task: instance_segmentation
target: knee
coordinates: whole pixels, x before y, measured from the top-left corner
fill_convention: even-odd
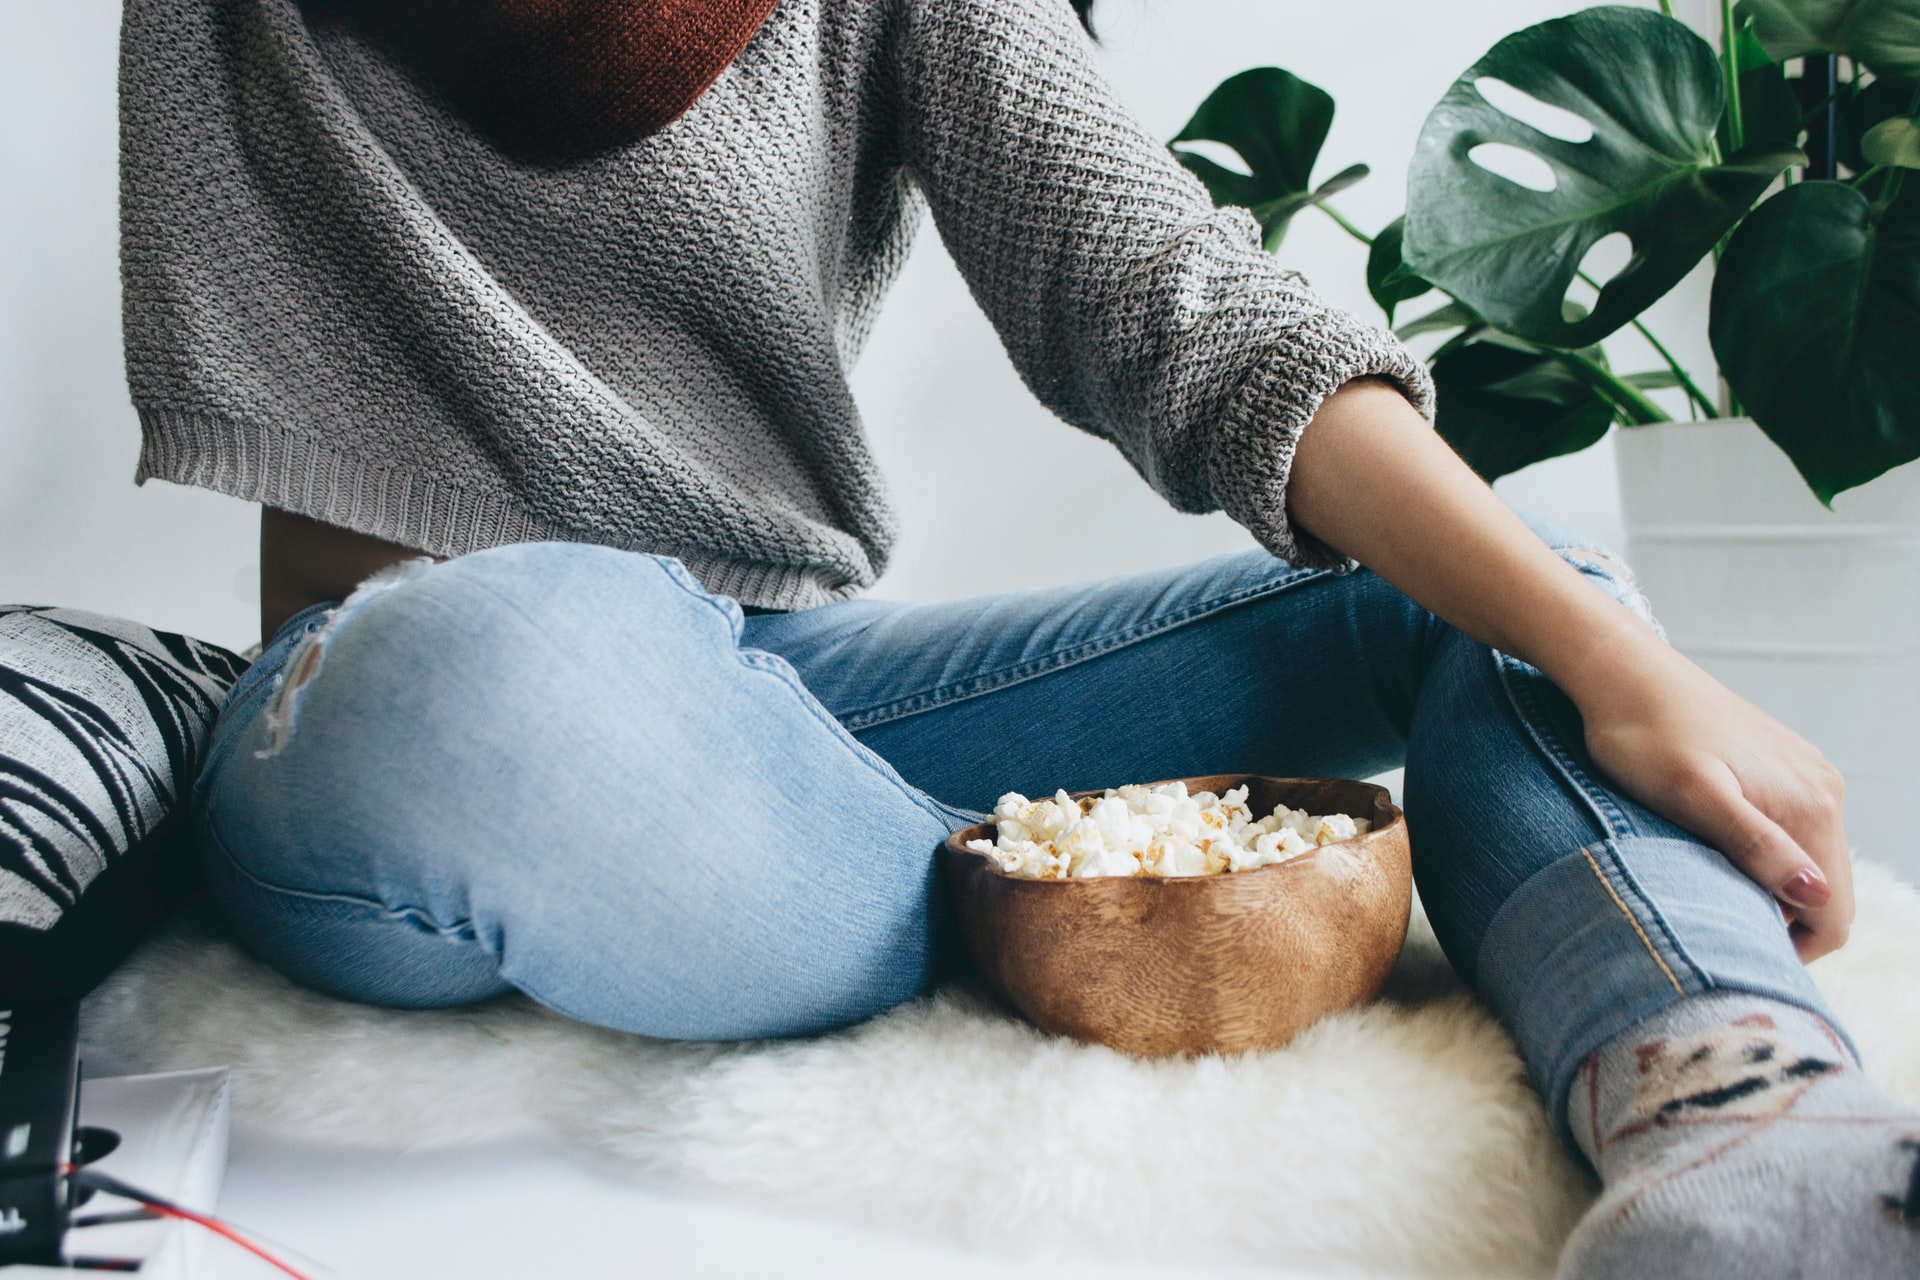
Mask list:
[[[476,813],[507,821],[506,809],[534,788],[560,786],[567,775],[606,781],[609,770],[636,764],[608,747],[617,742],[636,749],[652,739],[628,730],[638,707],[677,724],[702,666],[730,661],[737,638],[737,607],[704,593],[677,562],[585,545],[529,544],[487,551],[435,566],[420,560],[365,584],[289,654],[275,690],[235,747],[218,790],[233,811],[273,809],[290,832],[353,828],[370,843],[387,846],[404,830],[424,838],[434,822],[465,828]]]

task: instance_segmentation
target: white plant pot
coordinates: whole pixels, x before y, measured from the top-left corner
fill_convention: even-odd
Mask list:
[[[1911,810],[1920,793],[1920,465],[1906,465],[1837,498],[1833,512],[1821,507],[1782,452],[1748,419],[1642,426],[1615,433],[1628,558],[1674,644],[1715,676],[1814,742],[1848,779],[1847,826],[1854,848],[1920,883],[1920,848],[1915,848]]]

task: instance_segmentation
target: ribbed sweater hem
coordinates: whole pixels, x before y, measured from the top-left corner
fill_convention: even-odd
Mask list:
[[[266,423],[240,420],[207,411],[137,406],[143,429],[143,444],[134,481],[139,484],[155,479],[208,489],[444,557],[454,557],[501,545],[532,541],[587,542],[676,557],[711,592],[765,608],[799,610],[855,597],[865,584],[824,585],[808,567],[743,561],[696,549],[639,546],[619,537],[563,528],[528,513],[514,496],[501,490],[485,490],[345,456],[304,435]]]

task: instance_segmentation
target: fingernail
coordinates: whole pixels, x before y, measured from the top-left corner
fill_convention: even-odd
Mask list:
[[[1812,910],[1825,906],[1831,898],[1831,890],[1824,878],[1817,870],[1810,868],[1801,871],[1784,883],[1778,890],[1778,896],[1797,907]]]

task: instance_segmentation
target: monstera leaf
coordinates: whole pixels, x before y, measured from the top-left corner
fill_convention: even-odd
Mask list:
[[[1449,302],[1395,328],[1395,336],[1405,341],[1424,334],[1454,330],[1468,330],[1476,333],[1486,329],[1484,319],[1459,302]]]
[[[1334,101],[1325,91],[1279,68],[1267,67],[1245,71],[1221,83],[1170,143],[1180,163],[1201,178],[1217,206],[1238,205],[1249,208],[1261,224],[1265,246],[1270,251],[1279,248],[1292,215],[1362,180],[1370,172],[1365,165],[1349,166],[1315,189],[1311,184],[1311,173],[1334,117]],[[1200,140],[1223,144],[1238,154],[1250,172],[1242,174],[1179,145]]]
[[[1432,290],[1432,284],[1405,268],[1402,249],[1405,216],[1394,220],[1375,237],[1369,252],[1366,274],[1369,293],[1386,314],[1389,326],[1393,323],[1395,312],[1399,303],[1415,299]]]
[[[1909,117],[1898,117],[1882,121],[1867,131],[1861,139],[1862,157],[1872,163],[1889,167],[1920,169],[1920,123]]]
[[[1858,173],[1874,162],[1866,159],[1862,151],[1863,138],[1876,126],[1890,119],[1906,116],[1915,97],[1915,85],[1881,78],[1856,91],[1843,90],[1838,99],[1837,155],[1840,164]]]
[[[1756,36],[1775,61],[1819,51],[1855,57],[1880,75],[1909,80],[1920,78],[1920,8],[1910,0],[1744,0],[1736,12],[1741,19],[1751,19]]]
[[[1578,451],[1600,440],[1615,419],[1615,408],[1596,392],[1575,361],[1563,353],[1523,349],[1495,341],[1468,342],[1443,353],[1433,364],[1438,410],[1436,428],[1462,458],[1488,482],[1544,459]]]
[[[1714,280],[1709,335],[1723,375],[1765,432],[1784,450],[1822,501],[1920,456],[1920,380],[1914,377],[1915,354],[1920,351],[1920,184],[1884,209],[1841,182],[1814,181],[1787,188],[1754,211],[1728,243]]]
[[[1711,160],[1711,142],[1723,108],[1724,86],[1712,48],[1680,23],[1649,11],[1604,6],[1537,25],[1502,40],[1452,86],[1425,122],[1409,177],[1409,206],[1403,248],[1407,268],[1471,306],[1497,326],[1553,347],[1587,346],[1629,321],[1678,282],[1739,219],[1780,171],[1803,156],[1778,142],[1751,146],[1719,166]],[[1498,80],[1587,121],[1593,136],[1579,143],[1550,136],[1497,109],[1476,87],[1482,79]],[[1562,304],[1587,252],[1596,242],[1617,231],[1632,240],[1627,266],[1603,285],[1589,315],[1569,320]],[[1536,191],[1482,168],[1470,155],[1485,143],[1520,148],[1545,162],[1555,179],[1552,191]]]

